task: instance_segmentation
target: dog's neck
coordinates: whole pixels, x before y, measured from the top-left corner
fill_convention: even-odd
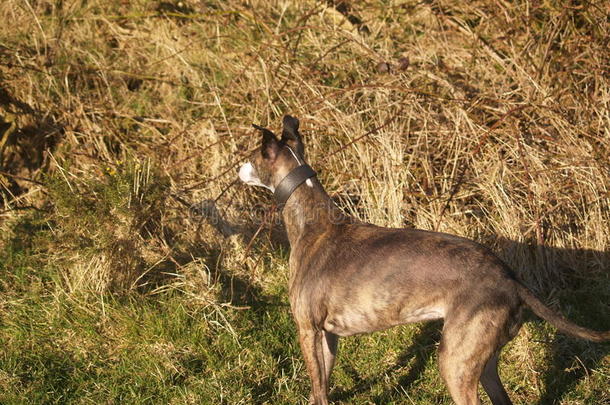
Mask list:
[[[313,237],[318,233],[322,233],[330,227],[344,222],[347,218],[345,214],[340,210],[330,198],[324,189],[316,178],[311,178],[312,185],[310,186],[304,183],[295,190],[284,206],[282,213],[291,247],[294,248],[301,239],[308,237]]]

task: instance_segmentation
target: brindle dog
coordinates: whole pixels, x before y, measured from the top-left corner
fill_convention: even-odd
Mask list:
[[[438,356],[441,374],[455,403],[459,405],[480,404],[477,389],[479,380],[494,405],[512,404],[497,373],[498,356],[502,347],[516,335],[522,323],[523,310],[527,307],[563,332],[573,336],[598,342],[610,340],[610,331],[597,332],[575,325],[549,309],[516,279],[512,271],[490,250],[473,241],[449,234],[413,229],[391,229],[360,222],[346,215],[336,207],[311,171],[307,178],[291,179],[292,186],[285,193],[282,213],[291,247],[289,288],[291,309],[297,325],[300,344],[312,384],[310,403],[318,405],[328,404],[329,379],[335,360],[339,337],[380,330],[402,324],[443,318],[444,323]],[[246,184],[262,186],[277,192],[276,187],[296,168],[304,165],[304,149],[296,118],[285,116],[283,122],[282,138],[278,140],[270,130],[255,126],[263,132],[262,145],[254,154],[254,163],[246,163],[240,170],[240,177]]]

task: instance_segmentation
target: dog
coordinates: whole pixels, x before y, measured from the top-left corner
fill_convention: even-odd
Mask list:
[[[339,337],[376,331],[402,324],[439,319],[444,320],[438,355],[440,373],[456,405],[480,405],[477,389],[479,380],[494,405],[512,405],[497,372],[499,353],[503,346],[515,336],[523,323],[524,309],[528,308],[562,332],[576,337],[598,342],[610,340],[610,331],[598,332],[575,325],[551,310],[518,281],[511,269],[489,249],[471,240],[450,234],[414,229],[398,229],[381,227],[359,221],[346,215],[333,203],[316,177],[315,171],[305,163],[304,146],[299,131],[299,120],[291,116],[285,116],[280,140],[269,129],[254,125],[262,134],[261,146],[254,152],[253,161],[245,163],[239,170],[239,177],[245,184],[267,188],[273,192],[282,214],[291,248],[289,260],[289,296],[292,313],[298,329],[299,342],[311,382],[310,404],[328,405],[329,380],[337,353]]]

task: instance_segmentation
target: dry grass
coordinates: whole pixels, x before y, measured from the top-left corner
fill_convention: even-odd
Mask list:
[[[325,2],[268,1],[62,1],[8,0],[0,3],[0,13],[7,23],[0,25],[0,146],[2,194],[2,232],[17,239],[26,237],[16,226],[35,211],[38,223],[51,228],[49,239],[32,241],[46,262],[58,267],[61,288],[70,294],[141,289],[160,292],[176,287],[205,306],[222,304],[245,291],[226,280],[241,279],[248,289],[266,289],[282,277],[263,270],[282,263],[277,225],[257,228],[248,214],[253,206],[269,204],[269,196],[234,183],[237,166],[259,142],[251,122],[277,129],[282,115],[288,112],[300,118],[310,164],[319,171],[326,188],[350,213],[377,224],[432,229],[467,236],[496,247],[530,287],[547,296],[584,279],[607,283],[595,292],[608,297],[610,225],[610,68],[608,6],[603,2],[418,2],[412,1],[354,2],[351,10],[367,28],[355,24]],[[182,204],[212,200],[222,220],[213,222]]]

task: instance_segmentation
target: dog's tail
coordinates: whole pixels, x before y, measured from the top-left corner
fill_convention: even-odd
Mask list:
[[[559,331],[572,336],[596,342],[601,342],[610,340],[610,331],[595,331],[577,325],[569,321],[559,314],[553,311],[538,299],[529,289],[517,282],[516,282],[518,293],[521,298],[532,311],[538,316],[555,326]]]

